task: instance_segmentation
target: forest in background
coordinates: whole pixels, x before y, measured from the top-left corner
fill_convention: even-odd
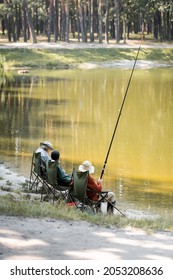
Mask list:
[[[27,0],[0,0],[0,24],[1,36],[7,36],[9,42],[13,42],[22,41],[27,42],[28,40],[33,43],[37,43],[37,37],[41,35],[46,36],[48,42],[54,41],[55,42],[60,41],[69,42],[71,37],[79,42],[93,42],[96,40],[100,43],[104,41],[108,43],[110,39],[115,39],[117,44],[122,40],[130,39],[131,34],[140,34],[142,40],[145,38],[146,34],[159,41],[173,41],[173,1],[159,0],[39,0],[35,1]]]

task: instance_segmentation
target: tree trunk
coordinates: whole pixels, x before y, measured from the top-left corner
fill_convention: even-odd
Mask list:
[[[23,1],[22,6],[22,20],[23,32],[23,36],[24,42],[27,42],[27,38],[28,40],[27,35],[27,19],[25,5],[25,1]]]
[[[126,21],[124,16],[123,21],[123,36],[124,44],[126,44]]]
[[[83,10],[81,2],[81,0],[78,0],[78,4],[79,16],[80,29],[82,36],[82,42],[85,42],[85,38],[84,27],[83,22],[84,24],[83,14]]]
[[[160,12],[157,10],[154,16],[154,38],[157,39],[158,39],[159,30],[160,20]]]
[[[102,43],[102,0],[98,0],[98,31],[99,43]]]
[[[141,19],[142,21],[142,31],[141,29],[142,33],[141,38],[143,41],[145,38],[145,26],[144,19],[143,14]]]
[[[16,37],[18,41],[20,37],[21,25],[21,10],[20,5],[19,7],[16,3],[15,7],[16,15]]]
[[[14,18],[12,15],[11,20],[11,27],[12,31],[13,41],[16,42],[17,41],[16,30],[16,23]]]
[[[54,33],[54,41],[57,42],[58,38],[58,0],[54,0],[53,5],[53,19]]]
[[[84,28],[85,42],[87,42],[87,5],[86,0],[84,0]]]
[[[94,42],[94,4],[93,0],[90,0],[89,3],[89,20],[90,24],[89,22],[90,30],[90,42]]]
[[[80,41],[80,28],[79,15],[78,4],[78,0],[75,0],[76,13],[77,25],[78,40],[79,43]]]
[[[28,24],[30,34],[32,43],[35,43],[33,44],[37,43],[37,40],[36,35],[34,29],[33,21],[32,16],[32,12],[30,8],[28,8],[27,1],[28,0],[23,0],[23,7],[25,11]]]
[[[68,44],[69,40],[69,0],[66,0],[65,8],[66,22],[65,35],[66,41]]]
[[[65,41],[66,36],[65,35],[66,26],[65,13],[65,5],[64,1],[66,0],[63,0],[61,3],[61,37],[62,41]]]
[[[9,42],[11,42],[11,17],[9,16],[6,17],[7,33]]]
[[[48,16],[48,32],[47,30],[48,42],[52,41],[51,40],[52,27],[53,17],[53,0],[51,0],[49,1]]]
[[[2,31],[2,35],[5,35],[5,30],[6,26],[5,28],[5,22],[4,17],[1,22]]]
[[[105,20],[105,40],[107,44],[109,41],[108,35],[109,27],[109,0],[106,0],[106,4],[105,2],[106,7]]]
[[[119,43],[120,38],[119,25],[120,10],[119,9],[119,0],[115,0],[115,8],[116,12],[115,27],[115,31],[116,43]]]
[[[75,0],[73,0],[72,8],[71,23],[71,27],[70,25],[72,35],[74,39],[76,37],[75,34],[77,27],[77,19],[76,21],[77,15],[75,11],[76,10],[75,1]]]
[[[160,33],[159,31],[160,35],[160,40],[162,43],[163,37],[163,21],[164,23],[163,15],[163,11],[161,11],[161,17],[160,30],[159,29]]]
[[[130,39],[130,35],[129,37],[130,32],[132,32],[131,24],[130,20],[127,25],[127,39]]]

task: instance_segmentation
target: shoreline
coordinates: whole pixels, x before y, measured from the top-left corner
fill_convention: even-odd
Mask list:
[[[77,221],[46,218],[36,218],[0,215],[0,260],[20,260],[25,259],[36,260],[47,260],[51,259],[60,260],[71,260],[75,259],[84,260],[102,260],[106,258],[120,260],[133,260],[137,259],[154,260],[169,260],[173,259],[173,232],[169,231],[146,232],[144,230],[127,226],[124,228],[120,228],[113,226],[106,227],[84,221]],[[8,186],[14,190],[21,188],[21,184],[26,182],[27,178],[19,175],[1,163],[0,166],[0,185]],[[10,192],[1,189],[0,196],[5,195]]]
[[[164,43],[149,41],[132,40],[128,40],[125,44],[121,41],[118,45],[114,42],[107,43],[103,42],[102,44],[96,43],[87,43],[77,42],[71,41],[70,43],[62,42],[56,42],[58,43],[50,42],[39,42],[36,44],[21,42],[0,42],[0,50],[16,50],[17,51],[21,49],[25,50],[29,49],[32,52],[34,50],[47,50],[51,53],[51,50],[57,51],[81,50],[96,50],[94,49],[102,50],[100,49],[110,50],[114,49],[118,50],[126,50],[130,49],[135,50],[140,48],[140,50],[153,49],[169,49],[173,50],[173,43]],[[18,74],[27,75],[30,70],[40,68],[57,70],[62,69],[81,69],[88,70],[86,69],[105,68],[117,68],[132,69],[135,60],[121,59],[121,55],[116,59],[110,57],[105,61],[92,61],[92,56],[90,61],[84,62],[80,61],[74,62],[76,61],[70,62],[68,61],[61,64],[58,60],[56,64],[50,65],[45,64],[25,66],[25,62],[22,67],[20,66],[12,68],[12,70],[18,70]],[[167,62],[163,59],[159,61],[155,60],[149,60],[145,59],[137,60],[136,67],[138,69],[146,69],[164,67],[173,67],[173,61],[171,60]]]
[[[94,62],[82,63],[76,68],[85,70],[89,69],[102,68],[109,68],[124,69],[124,70],[128,69],[132,69],[134,64],[134,60],[128,61],[130,60],[120,60],[116,62],[111,62],[111,61],[100,63],[102,62]],[[153,68],[160,68],[169,67],[173,67],[173,63],[162,63],[155,61],[137,60],[135,68],[137,69],[141,69],[145,70]]]
[[[20,187],[22,183],[26,183],[26,179],[27,180],[29,179],[24,176],[20,175],[13,171],[12,170],[10,167],[6,166],[5,165],[5,164],[1,162],[0,165],[0,186],[11,186],[11,188],[15,190],[16,189]],[[1,192],[2,192],[1,190],[0,194],[1,196]]]

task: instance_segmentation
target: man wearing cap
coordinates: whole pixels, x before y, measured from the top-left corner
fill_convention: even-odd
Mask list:
[[[90,171],[89,172],[88,180],[87,187],[87,188],[95,192],[88,191],[87,194],[87,195],[91,200],[95,201],[99,200],[99,195],[98,193],[102,191],[102,181],[100,178],[96,183],[93,177],[90,174],[94,173],[94,167],[90,161],[86,160],[79,166],[79,171],[82,172]],[[110,191],[109,190],[107,198],[110,202],[111,204],[108,203],[108,212],[113,212],[113,204],[114,206],[116,202],[115,200],[115,196],[114,192]]]
[[[48,141],[45,141],[40,143],[40,147],[37,149],[35,153],[41,153],[41,160],[42,172],[42,176],[46,177],[46,162],[51,159],[50,154],[53,149],[53,148],[52,144]]]

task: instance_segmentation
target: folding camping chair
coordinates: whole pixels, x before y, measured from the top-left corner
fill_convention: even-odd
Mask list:
[[[105,198],[108,192],[108,191],[103,192],[99,192],[100,198],[98,201],[94,201],[88,198],[87,192],[89,192],[90,191],[95,193],[95,192],[89,189],[87,189],[88,177],[89,173],[88,171],[84,172],[76,171],[74,168],[73,170],[73,188],[70,192],[69,195],[69,199],[75,204],[78,209],[79,207],[81,211],[86,211],[90,209],[92,213],[98,213],[100,209],[100,204]]]
[[[62,186],[61,187],[58,183],[57,172],[57,167],[58,163],[54,161],[50,160],[46,163],[47,181],[49,185],[49,187],[47,190],[47,194],[48,198],[52,193],[53,197],[53,203],[55,199],[57,199],[61,198],[65,200],[69,199],[68,198],[68,195],[70,187]]]
[[[39,188],[40,189],[43,190],[44,186],[46,186],[47,185],[46,178],[43,174],[41,160],[41,153],[39,153],[33,152],[32,160],[31,165],[30,176],[29,185],[28,183],[29,190],[33,190],[31,189],[35,188],[35,192],[37,193]]]

